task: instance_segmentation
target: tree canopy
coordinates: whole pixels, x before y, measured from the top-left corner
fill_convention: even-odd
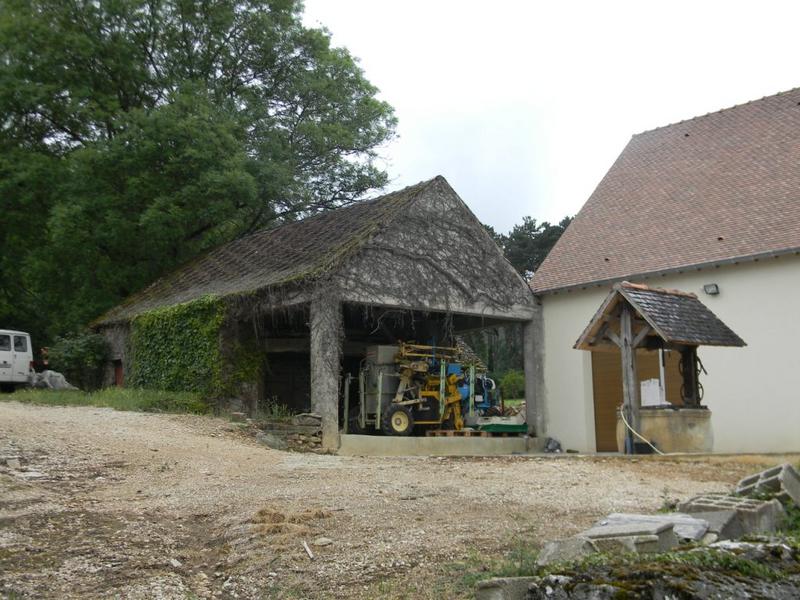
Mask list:
[[[503,251],[506,257],[518,272],[528,279],[533,275],[572,220],[572,217],[564,217],[558,224],[552,225],[548,222],[537,223],[536,219],[525,215],[521,224],[517,224],[506,234],[499,234],[490,226],[485,226],[490,234]]]
[[[159,276],[210,247],[265,226],[350,202],[385,184],[387,176],[375,163],[377,149],[394,136],[395,120],[391,106],[377,98],[377,89],[367,81],[356,60],[344,49],[332,47],[327,31],[303,27],[298,0],[0,0],[0,196],[3,216],[0,222],[0,324],[26,329],[46,338],[75,329]]]

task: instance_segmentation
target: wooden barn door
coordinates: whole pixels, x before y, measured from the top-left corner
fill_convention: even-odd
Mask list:
[[[616,440],[616,411],[622,400],[621,354],[617,351],[592,351],[592,373],[594,397],[596,448],[598,452],[614,452],[618,450]],[[680,356],[678,352],[666,352],[665,376],[666,398],[668,402],[681,405],[680,392],[681,379],[678,370]],[[658,352],[637,349],[637,372],[639,381],[659,378]]]

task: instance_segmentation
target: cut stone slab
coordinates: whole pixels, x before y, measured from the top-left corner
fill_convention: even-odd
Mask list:
[[[596,546],[590,539],[583,537],[577,536],[570,538],[548,542],[541,551],[537,559],[537,565],[543,566],[555,563],[575,561],[594,553],[598,551]]]
[[[679,510],[691,514],[714,511],[735,511],[734,521],[729,526],[741,532],[736,537],[752,533],[767,533],[772,532],[781,525],[786,517],[785,511],[779,500],[773,499],[768,501],[719,493],[710,493],[697,496],[678,505]]]
[[[503,578],[495,578],[479,582],[476,586],[476,592],[475,596],[476,600],[524,600],[527,596],[530,585],[540,579],[537,577],[507,577]]]
[[[671,513],[652,515],[625,513],[612,513],[597,523],[593,528],[621,525],[662,524],[672,524],[674,533],[680,538],[693,541],[701,540],[709,528],[709,523],[702,518],[682,513]]]
[[[677,540],[673,533],[671,541],[668,537],[663,543],[661,537],[654,535],[625,536],[609,537],[593,540],[593,541],[599,552],[610,553],[630,553],[645,554],[650,553],[665,552],[670,550],[677,546]]]
[[[579,536],[590,539],[601,552],[632,552],[643,553],[668,551],[678,546],[678,539],[674,532],[673,523],[649,522],[599,525],[580,533]]]
[[[786,463],[763,471],[759,473],[743,478],[737,485],[735,492],[738,495],[750,496],[756,494],[769,493],[782,502],[787,503],[793,503],[800,508],[800,473],[790,464]]]
[[[699,512],[693,514],[699,519],[705,520],[708,524],[708,531],[704,539],[710,543],[719,540],[726,540],[740,538],[743,534],[737,516],[736,510],[717,510],[719,511]],[[710,536],[716,536],[713,540]]]
[[[293,416],[291,420],[292,424],[302,426],[321,426],[322,417],[318,414],[314,413],[302,413]]]

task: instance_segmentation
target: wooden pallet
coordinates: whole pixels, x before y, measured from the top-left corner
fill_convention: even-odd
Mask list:
[[[488,432],[468,430],[430,430],[425,433],[429,437],[491,437]]]

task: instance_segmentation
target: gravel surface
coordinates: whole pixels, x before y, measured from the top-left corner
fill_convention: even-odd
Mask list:
[[[387,595],[400,595],[397,589],[425,589],[426,578],[443,577],[442,565],[457,565],[476,555],[497,555],[522,540],[538,547],[548,540],[572,535],[609,512],[656,511],[666,499],[682,499],[701,492],[726,490],[742,476],[784,459],[777,457],[686,459],[560,456],[477,458],[362,458],[279,452],[261,446],[240,425],[209,417],[118,412],[109,409],[43,407],[0,401],[0,597],[73,598],[373,598],[379,588]],[[387,580],[409,584],[380,588]]]

